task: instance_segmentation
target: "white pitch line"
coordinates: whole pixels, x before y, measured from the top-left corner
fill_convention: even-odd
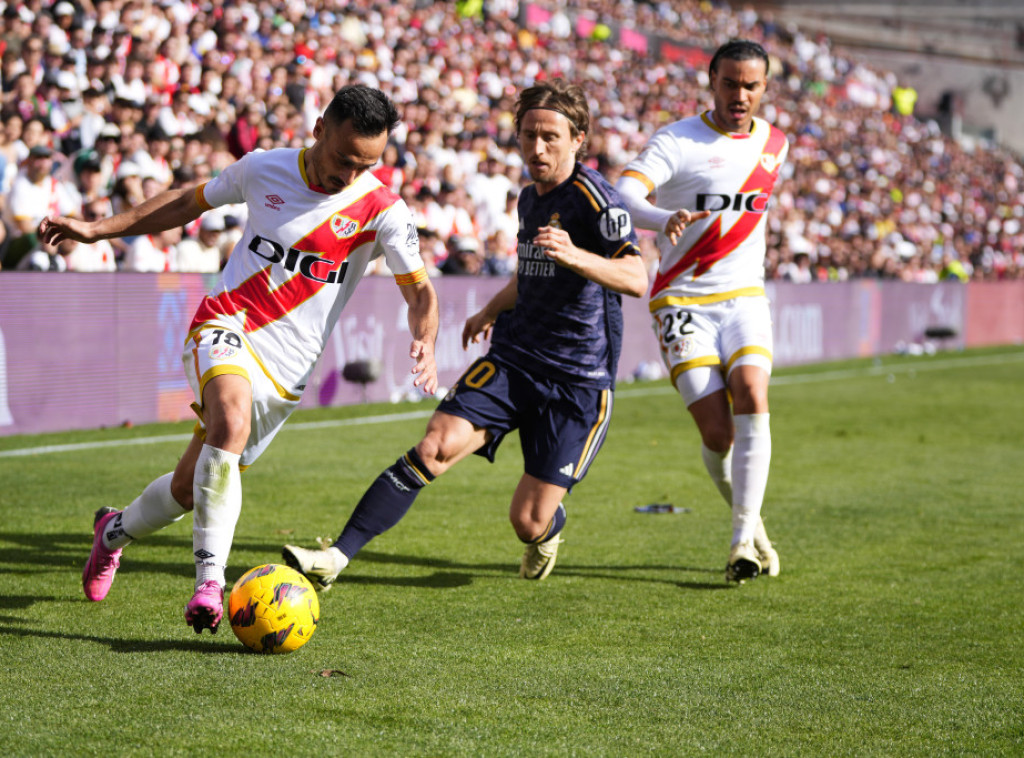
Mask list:
[[[771,385],[776,386],[848,379],[950,369],[971,366],[997,365],[1024,361],[1024,352],[985,356],[965,356],[958,358],[930,361],[916,364],[878,365],[861,368],[772,377]],[[128,446],[187,441],[193,436],[188,433],[115,440],[41,446],[0,451],[0,458],[8,458]],[[355,418],[286,424],[281,431],[297,431],[394,422],[425,418],[432,414],[433,410],[422,410]],[[666,394],[675,394],[675,390],[666,383],[660,385],[642,388],[616,390],[616,399],[630,398]]]
[[[0,451],[0,458],[25,456],[127,446],[142,445],[169,442],[179,442],[191,440],[193,434],[187,433],[116,440],[63,444]],[[361,418],[332,420],[315,422],[301,422],[287,425],[282,429],[302,430],[382,423],[430,417],[432,411],[423,411],[371,416]]]

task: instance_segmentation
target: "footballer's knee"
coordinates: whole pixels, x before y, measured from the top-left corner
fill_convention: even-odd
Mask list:
[[[703,444],[710,450],[715,452],[724,454],[731,448],[734,438],[734,430],[732,424],[721,423],[708,426],[700,429]]]
[[[206,434],[206,443],[214,447],[231,452],[239,452],[244,449],[249,437],[251,429],[251,411],[239,411],[233,412],[226,412],[208,424]]]
[[[424,463],[435,476],[441,474],[455,462],[458,451],[460,447],[453,435],[442,430],[430,430],[415,448],[416,452]]]
[[[514,510],[510,512],[510,522],[519,539],[525,542],[532,542],[544,533],[548,526],[550,520],[544,521],[538,519],[533,511],[516,511]]]

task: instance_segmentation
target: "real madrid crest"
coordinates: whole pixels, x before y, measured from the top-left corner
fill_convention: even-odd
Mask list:
[[[558,229],[561,229],[562,227],[560,220],[560,213],[554,213],[551,217],[547,225],[547,226]]]

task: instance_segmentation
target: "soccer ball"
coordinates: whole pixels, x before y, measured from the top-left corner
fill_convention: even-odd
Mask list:
[[[294,651],[310,640],[319,621],[319,602],[314,588],[302,574],[284,565],[267,564],[250,569],[235,583],[229,596],[228,613],[232,629],[239,640],[250,649],[263,653],[286,653]]]

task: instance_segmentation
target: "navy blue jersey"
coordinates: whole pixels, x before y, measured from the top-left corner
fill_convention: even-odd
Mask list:
[[[524,188],[519,197],[518,268],[518,293],[515,307],[499,316],[492,332],[491,351],[523,369],[555,379],[601,389],[613,387],[623,331],[620,295],[557,264],[531,242],[541,226],[564,228],[576,247],[607,258],[640,254],[628,211],[615,189],[597,172],[577,163],[571,178],[543,195],[538,195],[533,184]]]

